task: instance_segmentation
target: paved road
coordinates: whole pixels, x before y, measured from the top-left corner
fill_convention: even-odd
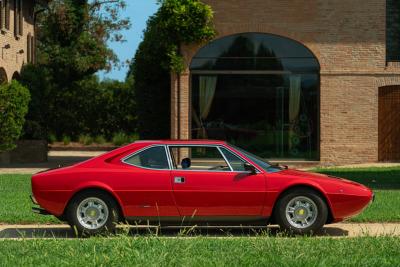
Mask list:
[[[317,236],[322,237],[346,237],[369,236],[395,236],[400,237],[400,223],[367,223],[363,224],[353,223],[339,223],[326,226]],[[68,225],[0,225],[0,239],[42,238],[74,238],[75,235]],[[267,232],[274,236],[280,236],[281,234],[277,226],[270,226],[267,228],[254,228],[242,227],[220,228],[217,227],[197,229],[193,230],[192,234],[184,235],[189,237],[199,235],[215,237],[227,237],[256,236],[261,235]],[[143,236],[156,233],[160,236],[171,237],[181,236],[182,230],[171,227],[167,227],[160,229],[150,228],[143,226],[129,228],[130,235],[139,235]]]
[[[0,165],[0,174],[31,174],[51,168],[56,168],[60,166],[69,166],[83,161],[102,154],[107,151],[49,151],[48,156],[48,162],[43,163],[31,164],[14,164]]]

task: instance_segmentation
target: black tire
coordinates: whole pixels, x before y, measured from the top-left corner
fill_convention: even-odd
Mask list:
[[[113,197],[106,193],[102,191],[94,190],[89,190],[76,194],[70,202],[68,206],[65,214],[68,222],[72,228],[75,233],[79,236],[90,236],[115,232],[116,225],[119,221],[120,217],[119,207],[118,204]],[[107,210],[107,214],[106,219],[102,220],[99,224],[103,224],[101,226],[95,229],[91,229],[87,227],[80,222],[78,218],[78,208],[80,204],[89,199],[93,199],[93,198],[101,200],[106,206]]]
[[[274,211],[275,220],[279,225],[281,229],[289,234],[297,234],[302,235],[313,234],[321,230],[327,220],[328,214],[328,209],[327,205],[324,200],[320,195],[320,194],[311,189],[303,188],[297,188],[289,191],[283,194],[277,202]],[[317,214],[314,222],[307,226],[297,227],[290,223],[286,215],[286,208],[290,202],[298,197],[312,200],[316,206]],[[304,211],[300,214],[302,215]]]

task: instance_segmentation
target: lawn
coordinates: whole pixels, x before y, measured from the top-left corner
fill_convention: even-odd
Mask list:
[[[373,188],[376,195],[376,199],[374,203],[366,209],[363,213],[356,217],[350,220],[354,222],[400,222],[400,212],[397,211],[400,206],[400,167],[396,168],[377,168],[355,169],[317,169],[316,171],[357,181]],[[60,223],[57,219],[51,216],[43,216],[37,215],[31,212],[32,203],[29,198],[30,193],[30,175],[20,175],[10,174],[8,175],[0,175],[0,212],[0,223]]]
[[[54,216],[43,216],[32,213],[31,208],[33,205],[30,199],[31,192],[30,175],[8,174],[0,175],[0,223],[60,223]]]
[[[376,189],[385,189],[400,190],[400,167],[377,167],[373,168],[336,168],[314,169],[313,171],[339,177],[345,178],[364,184],[371,188]]]
[[[380,167],[374,168],[336,168],[316,169],[312,171],[345,178],[346,178],[366,185],[374,190],[376,197],[375,202],[371,205],[361,214],[351,219],[350,221],[357,222],[400,222],[400,213],[399,209],[400,205],[400,167],[390,167],[386,168]]]
[[[0,241],[0,266],[45,266],[49,265],[66,266],[222,266],[397,266],[400,261],[400,238],[391,237],[329,238],[312,238],[308,237],[294,238],[280,238],[264,236],[265,237],[235,237],[219,238],[209,237],[179,238],[157,237],[128,237],[57,240],[53,239],[41,239],[13,241],[12,240]]]

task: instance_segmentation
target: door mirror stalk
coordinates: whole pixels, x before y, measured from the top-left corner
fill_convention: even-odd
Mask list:
[[[256,174],[257,172],[256,168],[252,165],[246,162],[245,164],[244,162],[244,167],[245,171],[252,175]]]

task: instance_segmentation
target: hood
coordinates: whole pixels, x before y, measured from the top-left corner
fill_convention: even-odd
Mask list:
[[[363,185],[353,181],[338,177],[317,173],[304,171],[289,169],[288,170],[284,170],[280,172],[282,174],[290,177],[301,177],[314,179],[321,180],[321,179],[328,180],[333,180],[337,181],[339,180],[344,183],[349,184],[360,186],[365,186]]]

